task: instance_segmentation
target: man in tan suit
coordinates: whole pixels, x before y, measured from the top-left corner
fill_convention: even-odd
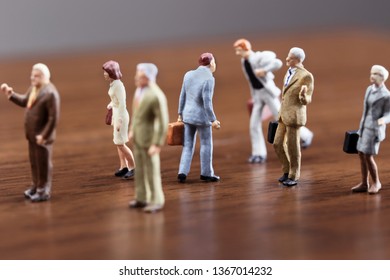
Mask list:
[[[22,107],[26,107],[25,120],[25,132],[29,145],[29,154],[32,176],[32,186],[24,192],[25,197],[34,202],[45,201],[50,198],[52,179],[52,145],[55,139],[57,122],[59,117],[59,107],[60,101],[58,92],[54,85],[50,82],[50,72],[47,66],[41,63],[33,65],[31,76],[31,86],[25,95],[19,94],[14,92],[12,87],[10,87],[6,84],[1,84],[1,90],[8,98],[12,102]]]
[[[144,208],[144,212],[155,212],[162,209],[165,201],[161,183],[160,160],[159,156],[161,148],[165,143],[168,126],[168,111],[166,98],[164,94],[155,82],[156,77],[158,70],[154,64],[148,63],[142,63],[137,65],[135,80],[137,88],[133,101],[133,114],[131,127],[128,138],[133,139],[135,160],[137,167],[135,175],[136,198],[129,203],[130,208]]]
[[[300,176],[301,155],[300,144],[300,128],[306,124],[306,105],[311,102],[314,85],[314,79],[311,73],[304,68],[302,63],[306,57],[303,49],[295,47],[291,49],[286,59],[286,64],[289,68],[284,79],[284,84],[282,92],[282,101],[278,119],[279,124],[276,133],[274,143],[274,148],[279,159],[282,164],[283,175],[278,181],[289,187],[296,185]]]

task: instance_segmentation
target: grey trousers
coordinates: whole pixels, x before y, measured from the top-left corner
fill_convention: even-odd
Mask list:
[[[50,194],[51,190],[52,182],[52,144],[42,146],[32,141],[28,141],[29,145],[29,155],[31,168],[32,178],[32,189],[42,193],[43,192]]]
[[[179,170],[179,174],[183,174],[188,175],[190,169],[193,156],[195,148],[196,140],[196,136],[197,132],[199,133],[200,143],[200,157],[201,175],[206,176],[213,176],[214,172],[212,163],[213,153],[212,128],[211,126],[198,126],[186,123],[185,122],[184,135],[184,143],[182,151]]]

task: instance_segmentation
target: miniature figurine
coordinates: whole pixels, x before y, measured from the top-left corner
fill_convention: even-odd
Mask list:
[[[279,159],[282,164],[283,176],[278,180],[284,185],[290,187],[296,185],[300,177],[301,155],[300,145],[299,141],[300,137],[300,128],[304,126],[307,120],[306,109],[307,104],[311,103],[314,86],[314,79],[312,74],[304,68],[303,63],[305,57],[305,53],[303,49],[294,47],[290,50],[286,60],[286,64],[289,68],[284,79],[284,84],[282,92],[282,101],[278,119],[279,124],[276,133],[274,143],[274,148]]]
[[[207,182],[216,182],[220,180],[219,176],[215,175],[212,162],[213,153],[212,128],[220,129],[220,122],[217,120],[213,110],[213,105],[212,101],[214,89],[215,81],[213,73],[216,69],[216,63],[214,57],[211,53],[203,53],[199,59],[199,67],[195,70],[191,70],[185,74],[179,99],[178,120],[184,122],[184,143],[181,156],[178,178],[179,182],[184,183],[190,170],[193,154],[195,149],[196,137],[197,132],[199,132],[200,138],[200,158],[201,172],[200,179]]]
[[[137,65],[135,78],[136,90],[133,101],[133,115],[131,127],[129,135],[129,139],[133,140],[134,146],[135,158],[138,167],[135,176],[136,198],[129,203],[130,208],[144,208],[144,212],[155,212],[162,209],[165,201],[161,183],[160,160],[160,155],[161,148],[165,143],[168,126],[168,109],[165,95],[156,83],[156,78],[158,71],[156,65],[149,63],[142,63]]]
[[[267,155],[267,151],[262,129],[262,120],[268,106],[271,115],[276,119],[281,105],[279,98],[281,92],[279,88],[275,85],[273,72],[281,68],[283,62],[277,58],[275,53],[271,51],[261,51],[254,52],[249,41],[245,39],[240,39],[235,42],[233,46],[237,55],[241,57],[243,72],[249,83],[250,91],[253,102],[253,106],[250,119],[250,131],[252,150],[251,156],[247,159],[249,163],[262,163],[266,161]],[[301,145],[304,149],[311,145],[313,134],[308,128],[302,126],[301,137]]]
[[[32,66],[31,77],[31,86],[25,95],[14,93],[13,88],[4,83],[1,86],[1,90],[8,98],[12,102],[22,107],[26,107],[25,116],[25,132],[29,147],[29,155],[31,167],[32,179],[32,185],[24,193],[25,197],[30,199],[33,202],[49,201],[51,195],[52,179],[52,156],[53,144],[56,137],[56,128],[59,117],[60,109],[60,99],[59,94],[56,88],[50,81],[50,70],[45,64],[39,63]]]
[[[108,92],[111,102],[107,105],[107,109],[112,109],[112,119],[111,124],[113,127],[113,141],[117,148],[120,162],[120,167],[118,171],[116,171],[114,175],[118,177],[123,177],[124,179],[128,179],[134,176],[135,166],[133,154],[129,147],[126,144],[128,140],[129,115],[126,106],[126,93],[125,88],[121,80],[122,76],[118,62],[110,60],[103,64],[103,72],[105,80],[110,81],[110,87]]]
[[[352,188],[352,192],[367,192],[370,194],[376,194],[381,188],[381,183],[379,179],[378,169],[374,159],[374,155],[377,155],[379,151],[380,142],[385,140],[386,124],[390,123],[390,93],[384,83],[388,79],[389,73],[383,66],[375,65],[371,69],[370,81],[372,84],[367,88],[364,99],[363,113],[358,131],[359,137],[357,144],[357,148],[360,160],[362,181],[359,184]],[[370,174],[373,183],[370,187],[368,174]]]

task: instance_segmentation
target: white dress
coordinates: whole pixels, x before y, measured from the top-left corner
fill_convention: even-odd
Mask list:
[[[126,93],[125,88],[121,80],[118,79],[113,81],[110,86],[108,93],[112,102],[107,106],[113,109],[112,121],[111,125],[113,126],[113,140],[114,144],[118,145],[122,145],[128,142],[128,136],[129,116],[128,112],[126,108]],[[120,131],[116,131],[119,125]]]

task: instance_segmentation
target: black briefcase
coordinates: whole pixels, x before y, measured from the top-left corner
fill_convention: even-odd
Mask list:
[[[344,142],[343,149],[344,152],[350,154],[356,154],[358,153],[357,148],[357,143],[359,138],[358,131],[359,130],[353,130],[349,131],[346,131],[345,136]]]
[[[269,123],[268,130],[267,141],[272,144],[273,144],[276,132],[278,125],[278,121],[270,121]]]

